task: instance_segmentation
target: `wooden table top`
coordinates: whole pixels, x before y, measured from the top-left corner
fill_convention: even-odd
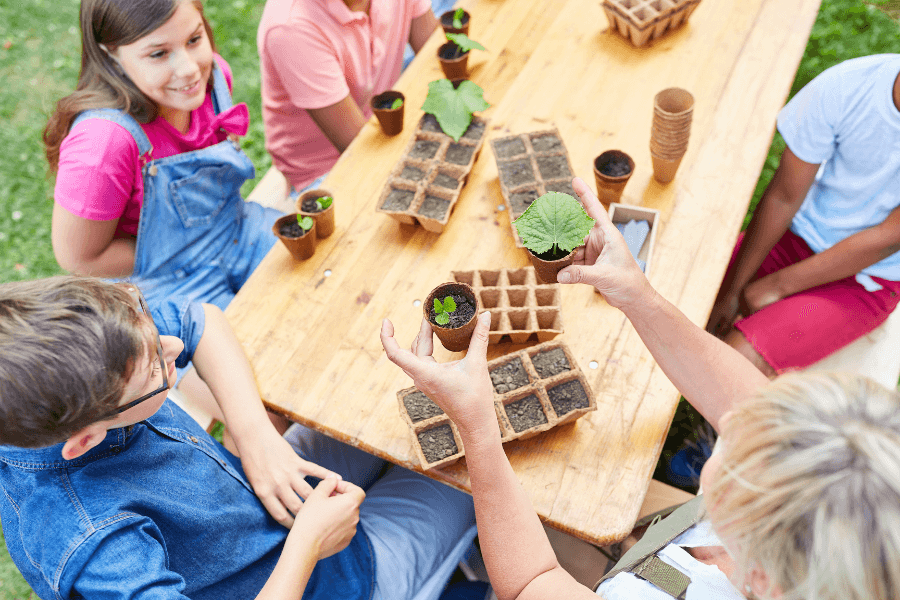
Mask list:
[[[442,77],[435,54],[443,36],[435,33],[395,86],[407,96],[404,132],[390,139],[372,118],[334,167],[323,186],[335,196],[336,233],[320,243],[313,258],[298,263],[277,243],[229,307],[226,314],[248,354],[264,402],[292,419],[405,467],[420,470],[407,426],[399,415],[395,392],[412,384],[408,377],[385,357],[377,334],[384,316],[394,321],[397,339],[408,346],[419,329],[423,311],[413,304],[457,270],[524,266],[529,259],[513,242],[489,142],[495,137],[557,127],[566,145],[575,173],[593,186],[592,161],[602,150],[623,149],[635,159],[636,169],[621,202],[661,210],[651,275],[652,284],[697,324],[705,324],[769,146],[777,113],[785,101],[821,0],[705,0],[693,13],[688,24],[639,49],[609,29],[599,0],[461,0],[472,16],[470,36],[488,49],[471,53],[468,71],[493,107],[481,114],[490,121],[487,140],[443,234],[433,234],[375,212],[376,201],[389,174],[402,155],[420,117],[428,82]],[[536,511],[546,524],[601,546],[624,538],[633,526],[680,396],[622,314],[586,286],[562,287],[563,340],[569,345],[597,396],[598,411],[533,439],[508,443],[505,450]],[[674,182],[664,186],[652,179],[649,139],[654,94],[670,86],[684,87],[696,97],[690,145]],[[465,462],[430,475],[469,492]],[[489,347],[489,359],[524,347],[503,344]],[[435,356],[441,362],[458,357],[437,345]]]

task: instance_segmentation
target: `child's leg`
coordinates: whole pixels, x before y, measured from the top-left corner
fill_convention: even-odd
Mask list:
[[[345,479],[366,490],[368,489],[388,465],[386,461],[333,439],[323,434],[298,424],[293,424],[284,436],[298,454],[307,460],[339,474]]]
[[[227,271],[226,275],[231,289],[235,293],[240,289],[277,240],[271,229],[275,221],[282,216],[281,212],[272,208],[264,207],[254,202],[245,202],[243,208],[243,219],[239,241],[226,259],[223,266]]]

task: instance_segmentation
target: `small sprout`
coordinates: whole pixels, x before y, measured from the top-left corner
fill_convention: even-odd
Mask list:
[[[539,255],[554,249],[557,253],[567,254],[582,243],[593,227],[594,221],[575,198],[568,194],[556,192],[548,192],[534,201],[519,218],[513,222],[526,248]]]
[[[465,53],[473,49],[485,51],[487,49],[478,42],[473,40],[463,33],[455,34],[457,33],[446,33],[446,38],[458,47],[458,54]]]
[[[390,109],[393,110],[400,108],[403,104],[403,99],[399,98],[396,98],[391,105]]]
[[[330,196],[324,196],[316,199],[316,204],[318,211],[322,211],[330,207],[334,199]]]
[[[298,225],[305,231],[309,231],[313,226],[314,222],[311,217],[302,217],[298,213],[297,217]]]
[[[463,26],[462,19],[464,15],[464,8],[458,8],[454,13],[452,22],[453,28],[457,29],[461,29]]]
[[[450,319],[449,314],[457,310],[457,306],[452,296],[446,296],[443,303],[437,298],[434,299],[434,304],[435,320],[438,325],[447,325]]]

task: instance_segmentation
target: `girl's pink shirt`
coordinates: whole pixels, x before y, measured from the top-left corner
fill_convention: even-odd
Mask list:
[[[137,145],[130,133],[122,126],[104,119],[88,119],[73,127],[61,144],[59,165],[54,192],[54,201],[75,216],[96,221],[118,220],[116,237],[137,235],[139,217],[143,199],[143,183]],[[161,116],[141,126],[152,146],[152,159],[158,159],[208,147],[227,139],[227,131],[211,128],[215,115],[209,91],[202,105],[192,112],[188,131],[184,135]],[[213,56],[225,75],[228,86],[232,89],[232,73],[226,61],[217,54]]]

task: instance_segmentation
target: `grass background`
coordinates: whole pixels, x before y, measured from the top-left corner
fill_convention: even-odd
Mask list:
[[[0,282],[38,278],[60,273],[50,246],[50,219],[52,208],[52,183],[47,174],[40,134],[56,100],[75,88],[80,62],[77,0],[24,0],[0,2],[0,93],[0,253]],[[865,55],[900,51],[900,30],[895,20],[900,14],[900,0],[823,0],[792,90],[792,95],[821,71],[847,59]],[[261,114],[260,83],[255,38],[264,0],[208,0],[205,11],[214,29],[218,50],[233,67],[235,100],[248,103],[251,115],[250,131],[241,144],[262,176],[272,163],[265,151]],[[3,545],[0,549],[0,600],[18,600],[36,597],[15,569]],[[753,198],[750,213],[775,171],[785,142],[776,134]],[[689,433],[695,429],[697,415],[680,410],[672,431]],[[243,191],[248,194],[254,182],[248,182]]]

